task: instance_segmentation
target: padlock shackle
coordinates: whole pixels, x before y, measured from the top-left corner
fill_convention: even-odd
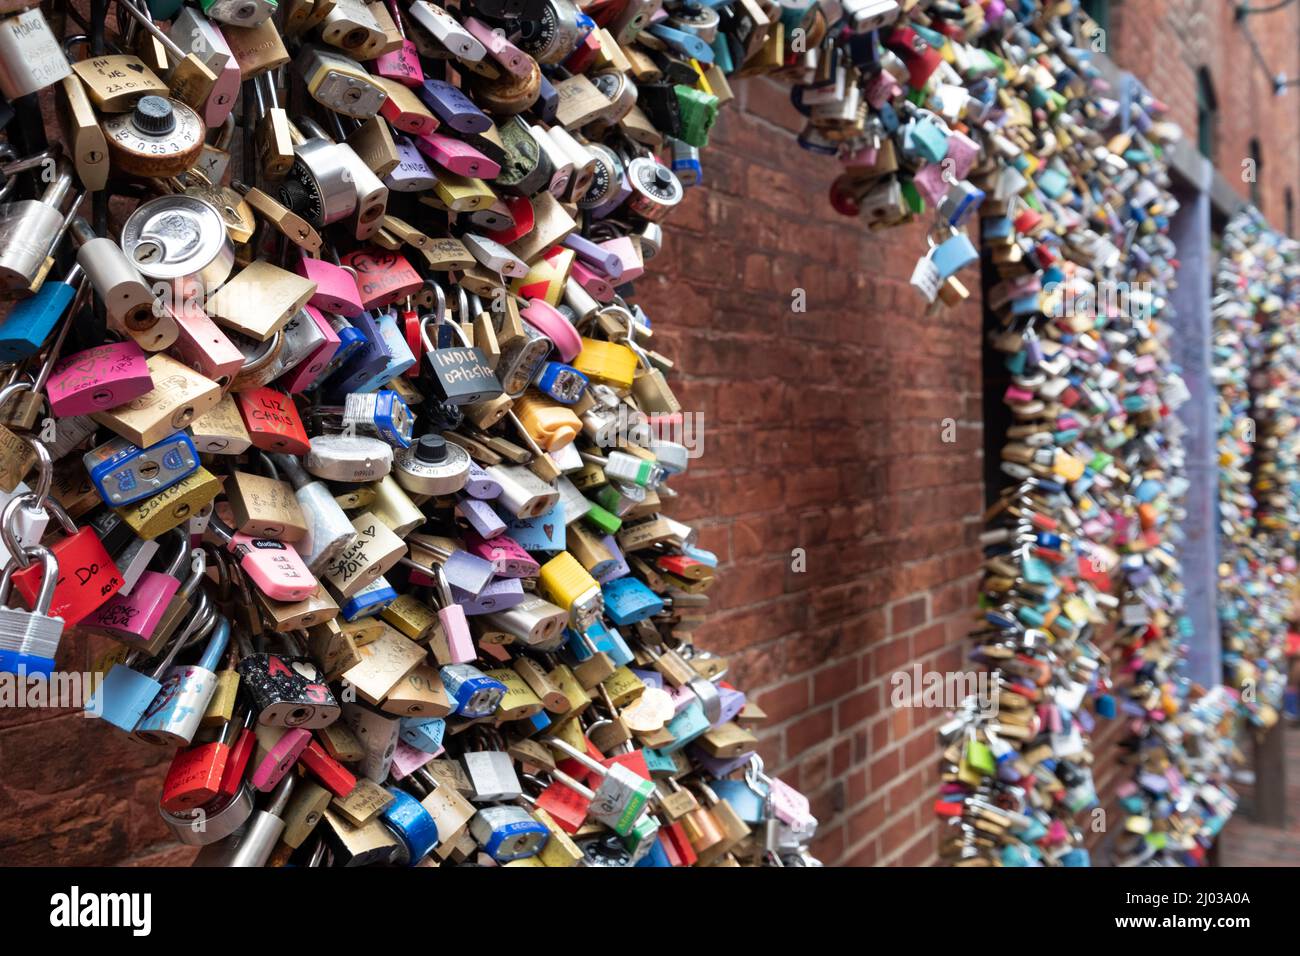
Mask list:
[[[11,559],[6,565],[0,580],[0,607],[8,604],[12,586],[12,577],[18,565],[17,559],[20,552],[30,565],[30,558],[40,558],[43,568],[40,589],[33,607],[33,612],[47,616],[52,602],[59,575],[59,568],[57,559],[49,549],[38,544],[11,549]]]
[[[229,620],[223,616],[217,616],[215,625],[208,643],[200,660],[198,666],[214,672],[217,670],[222,656],[228,646],[231,633]]]

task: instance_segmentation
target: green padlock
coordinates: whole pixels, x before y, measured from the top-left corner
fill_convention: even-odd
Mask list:
[[[681,119],[681,131],[677,138],[699,149],[708,145],[708,134],[717,116],[718,110],[718,97],[679,83],[675,88]]]

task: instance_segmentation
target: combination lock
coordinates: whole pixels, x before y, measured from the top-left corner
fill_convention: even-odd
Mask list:
[[[194,110],[179,101],[156,95],[148,95],[139,99],[131,112],[109,116],[103,122],[112,167],[120,172],[139,176],[166,177],[178,175],[194,166],[203,147],[206,131],[202,120]]]
[[[649,221],[656,222],[663,219],[683,199],[683,188],[679,180],[669,168],[648,157],[637,157],[627,165],[627,177],[631,192],[627,206],[636,214]]]

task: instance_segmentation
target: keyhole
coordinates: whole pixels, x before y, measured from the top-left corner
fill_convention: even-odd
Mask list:
[[[100,389],[92,394],[92,400],[96,405],[105,406],[111,403],[114,397],[112,391],[105,389]]]
[[[161,244],[154,240],[142,240],[135,248],[133,255],[136,262],[142,264],[152,264],[161,261],[163,251]]]
[[[160,470],[159,465],[155,462],[147,462],[141,465],[140,472],[141,479],[150,480],[156,478]]]

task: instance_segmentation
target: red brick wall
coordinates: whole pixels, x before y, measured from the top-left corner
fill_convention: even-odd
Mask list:
[[[1242,197],[1250,197],[1250,184],[1243,179],[1242,162],[1250,157],[1250,139],[1259,139],[1262,159],[1259,172],[1262,211],[1277,229],[1286,229],[1284,193],[1288,186],[1300,207],[1300,85],[1277,97],[1272,91],[1272,74],[1284,73],[1294,79],[1300,76],[1300,3],[1275,12],[1249,16],[1244,25],[1257,42],[1264,66],[1253,57],[1246,30],[1234,21],[1234,3],[1227,0],[1112,0],[1112,25],[1108,38],[1108,54],[1122,67],[1133,72],[1170,106],[1171,118],[1181,124],[1191,144],[1197,143],[1197,68],[1209,67],[1218,103],[1218,142],[1214,157],[1217,167]],[[1252,7],[1272,6],[1271,2],[1252,0]]]
[[[727,107],[705,158],[706,188],[695,188],[670,222],[665,253],[654,262],[655,278],[641,284],[642,300],[682,371],[677,389],[685,407],[705,414],[705,456],[673,483],[683,494],[679,514],[703,526],[704,540],[723,560],[710,623],[697,634],[700,643],[732,657],[735,678],[771,716],[762,747],[769,768],[808,793],[821,824],[814,850],[827,864],[925,863],[934,860],[935,832],[930,806],[937,787],[936,712],[891,708],[889,674],[918,660],[928,669],[956,669],[976,596],[977,518],[983,507],[979,306],[929,317],[907,281],[924,238],[916,229],[874,234],[829,210],[825,196],[837,164],[798,149],[790,133],[800,122],[780,87],[763,79],[735,84],[739,102]],[[807,312],[791,311],[795,288],[807,291]],[[806,549],[806,572],[791,571],[794,548]],[[954,419],[956,442],[943,443],[943,420]]]

